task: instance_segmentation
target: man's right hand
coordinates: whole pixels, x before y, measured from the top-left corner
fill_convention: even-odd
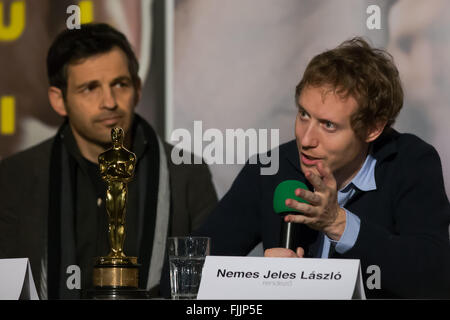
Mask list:
[[[304,249],[300,247],[299,246],[295,252],[289,249],[283,248],[276,248],[266,249],[264,253],[264,257],[274,257],[295,258],[302,258],[304,255]]]

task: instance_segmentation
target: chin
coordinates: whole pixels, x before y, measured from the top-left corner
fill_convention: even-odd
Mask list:
[[[320,175],[316,167],[314,166],[311,167],[307,167],[303,165],[301,165],[301,170],[305,175],[307,172],[311,172],[316,175],[320,176]]]
[[[112,144],[111,131],[111,129],[106,129],[101,132],[102,133],[98,132],[95,136],[92,137],[92,141],[93,141],[98,144],[104,146],[108,146]]]

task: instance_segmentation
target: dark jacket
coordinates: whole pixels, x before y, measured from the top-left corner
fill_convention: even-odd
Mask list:
[[[10,157],[0,162],[0,258],[11,258],[28,257],[31,262],[33,277],[39,292],[41,268],[41,261],[46,239],[47,221],[49,206],[49,190],[50,156],[55,137]],[[172,146],[165,142],[164,147],[167,159],[170,178],[171,206],[169,236],[180,236],[187,235],[201,224],[217,203],[217,198],[208,167],[204,164],[198,165],[192,165],[184,164],[176,165],[172,163],[171,156]]]
[[[381,272],[381,289],[365,290],[368,298],[450,298],[450,253],[449,236],[450,206],[445,191],[440,160],[436,150],[431,146],[413,135],[407,134],[399,134],[393,130],[390,134],[383,135],[373,145],[373,155],[377,160],[375,171],[377,190],[366,192],[359,191],[348,202],[345,207],[361,219],[360,231],[354,247],[342,255],[336,253],[331,257],[360,259],[365,285],[368,275],[366,271],[369,265],[379,265]],[[261,164],[246,164],[216,209],[208,218],[205,224],[195,234],[212,237],[212,255],[247,255],[255,245],[262,241],[264,249],[280,246],[280,234],[282,219],[273,211],[273,193],[278,184],[284,180],[293,179],[307,182],[300,168],[300,163],[295,140],[279,146],[279,171],[275,176],[260,175]],[[304,248],[307,257],[317,257],[320,250],[318,232],[303,225],[296,225],[298,232],[297,245]]]

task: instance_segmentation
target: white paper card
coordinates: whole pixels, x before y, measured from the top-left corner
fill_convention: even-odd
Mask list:
[[[28,258],[19,258],[17,259],[0,259],[0,300],[16,300],[20,299],[29,300],[39,300],[33,277],[30,264]]]
[[[344,259],[311,259],[251,257],[207,256],[204,264],[199,291],[197,299],[281,299],[285,300],[298,299],[366,299],[362,283],[360,264],[360,260]]]

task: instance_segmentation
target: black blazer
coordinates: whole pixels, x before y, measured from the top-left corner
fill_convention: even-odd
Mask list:
[[[377,159],[375,171],[377,190],[366,192],[357,192],[348,202],[345,207],[361,219],[360,231],[354,247],[342,255],[336,253],[331,257],[360,259],[364,283],[371,274],[365,273],[369,265],[379,265],[381,272],[381,289],[365,290],[367,298],[450,298],[450,251],[449,236],[450,206],[445,191],[440,160],[436,150],[430,145],[411,134],[400,134],[393,129],[389,134],[385,134],[374,142],[372,155]],[[273,193],[278,184],[284,180],[295,179],[306,182],[305,176],[301,173],[298,151],[294,140],[279,146],[279,169],[277,175],[260,175],[261,164],[246,164],[237,177],[228,192],[205,223],[195,234],[212,237],[212,255],[247,255],[261,240],[265,249],[280,246],[280,233],[283,220],[273,211]],[[320,240],[319,233],[303,225],[296,225],[298,229],[297,245],[304,248],[307,257],[317,257],[320,249]]]

